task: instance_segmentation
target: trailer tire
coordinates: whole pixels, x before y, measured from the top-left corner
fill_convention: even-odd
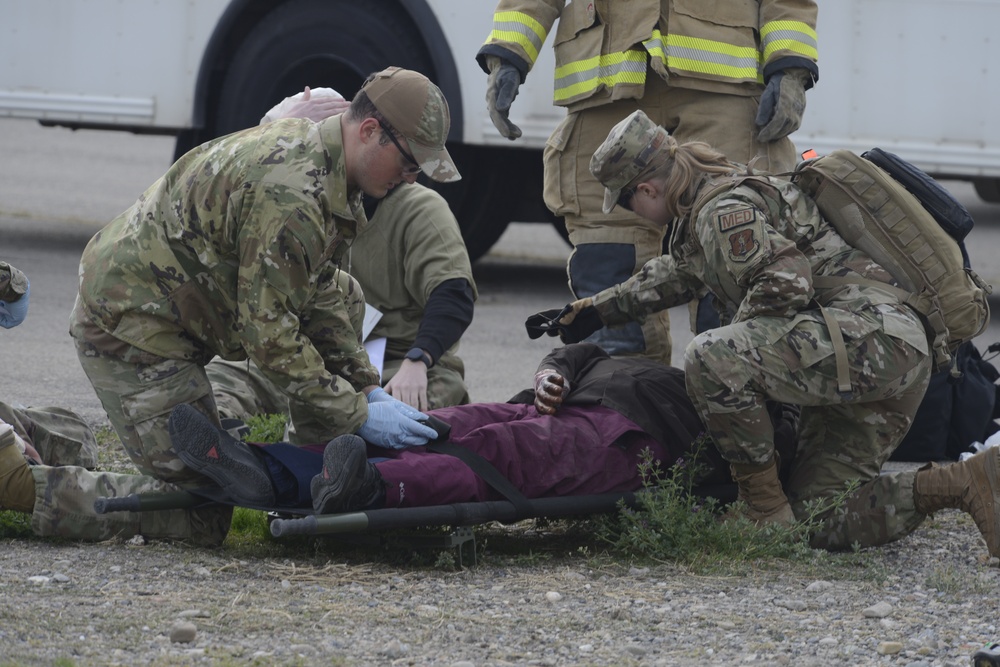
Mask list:
[[[294,0],[281,5],[263,17],[238,48],[225,76],[214,124],[216,136],[256,125],[267,110],[285,97],[301,91],[306,85],[332,87],[349,99],[354,95],[369,74],[391,65],[402,64],[433,78],[430,56],[396,2],[361,3],[351,0]]]
[[[213,137],[257,125],[266,111],[283,98],[301,91],[306,85],[332,87],[350,100],[369,74],[391,65],[401,65],[435,79],[431,56],[401,6],[395,2],[362,3],[351,0],[291,0],[270,12],[252,29],[236,51],[223,82],[213,125]],[[464,178],[456,184],[437,184],[422,176],[420,182],[440,192],[456,215],[472,261],[486,253],[504,232],[515,206],[521,177],[515,160],[504,157],[507,152],[449,143],[448,147]]]
[[[972,181],[979,197],[985,201],[991,203],[1000,203],[1000,179],[996,178],[977,178]]]

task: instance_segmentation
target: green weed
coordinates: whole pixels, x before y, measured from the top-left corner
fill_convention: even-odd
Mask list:
[[[286,416],[282,414],[264,414],[262,415],[254,415],[247,420],[247,425],[250,430],[246,440],[251,442],[264,443],[274,443],[284,441],[287,421]]]
[[[809,546],[809,536],[819,525],[822,517],[837,509],[856,487],[852,486],[835,499],[808,507],[808,518],[789,527],[770,524],[758,525],[741,516],[738,502],[732,506],[731,516],[720,521],[722,507],[715,498],[698,496],[696,481],[704,476],[698,466],[681,461],[664,472],[648,454],[639,465],[645,484],[633,507],[623,506],[619,514],[597,520],[599,536],[617,553],[659,562],[672,562],[700,571],[733,570],[767,560],[790,560],[804,563],[814,560],[816,554]],[[695,444],[694,461],[699,460],[698,450],[712,444],[703,440]]]

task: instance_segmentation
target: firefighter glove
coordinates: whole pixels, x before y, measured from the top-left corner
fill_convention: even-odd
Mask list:
[[[805,90],[811,79],[811,73],[805,68],[789,68],[771,76],[762,95],[755,122],[760,129],[758,133],[758,140],[765,143],[779,140],[789,135],[799,128],[806,105]]]
[[[489,71],[486,99],[491,120],[502,136],[513,141],[522,135],[521,129],[509,120],[509,113],[510,107],[517,95],[521,80],[521,75],[518,69],[507,61],[497,56],[487,56],[486,61]]]

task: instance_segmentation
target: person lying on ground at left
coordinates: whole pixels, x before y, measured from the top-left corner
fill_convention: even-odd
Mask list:
[[[527,498],[555,497],[638,490],[643,484],[639,466],[647,450],[661,471],[682,460],[702,471],[698,484],[725,484],[729,469],[711,446],[697,451],[695,443],[703,428],[686,393],[683,371],[643,358],[611,358],[597,345],[581,343],[556,349],[541,361],[531,389],[524,390],[506,403],[469,404],[433,410],[428,413],[450,425],[450,441],[481,456]],[[414,447],[394,451],[378,448],[351,434],[311,447],[297,447],[286,443],[252,446],[237,440],[192,409],[179,405],[170,416],[170,430],[174,448],[185,463],[215,481],[238,504],[259,507],[311,507],[321,515],[380,507],[410,507],[503,499],[459,458]],[[795,413],[776,409],[775,432],[788,462],[794,454]]]

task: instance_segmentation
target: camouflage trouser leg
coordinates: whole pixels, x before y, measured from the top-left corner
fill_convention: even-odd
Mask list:
[[[116,537],[126,539],[138,534],[148,537],[178,539],[213,547],[220,543],[228,529],[228,512],[220,512],[212,519],[207,512],[194,513],[184,510],[145,512],[117,512],[99,515],[94,512],[94,501],[100,497],[120,497],[135,493],[149,493],[175,491],[180,488],[145,475],[94,472],[75,466],[52,467],[48,466],[33,466],[31,470],[35,483],[35,506],[31,519],[32,529],[36,535],[95,541],[100,541]]]
[[[97,444],[93,432],[80,416],[66,409],[55,407],[27,408],[16,408],[4,403],[0,403],[0,420],[12,425],[17,434],[36,449],[45,464],[55,466],[74,465],[93,469],[97,464]]]
[[[788,320],[759,318],[751,326],[743,322],[699,335],[689,346],[686,356],[688,391],[725,459],[732,462],[761,464],[770,458],[773,451],[773,428],[763,402],[768,399],[802,406],[798,451],[785,490],[797,516],[802,520],[808,502],[837,496],[851,480],[858,480],[869,495],[872,490],[896,488],[889,481],[873,482],[886,460],[908,430],[930,377],[930,361],[927,354],[879,330],[859,340],[847,340],[852,395],[845,399],[838,394],[836,361],[833,353],[823,354],[824,346],[829,347],[829,336],[823,321],[797,321],[795,337],[811,340],[812,364],[790,367],[798,355],[789,342]],[[851,505],[855,520],[831,519],[829,540],[833,546],[838,530],[849,542],[878,539],[877,534],[897,537],[916,526],[911,516],[891,517],[913,502],[894,491],[892,497],[884,496],[864,517],[875,525],[864,531],[858,512],[865,499],[858,494]]]
[[[155,480],[189,488],[212,485],[208,479],[186,467],[172,450],[168,429],[170,410],[182,403],[190,404],[218,424],[218,416],[203,367],[194,363],[161,358],[136,350],[130,354],[138,360],[128,361],[98,354],[84,341],[76,340],[78,358],[128,455],[139,471],[153,479],[125,482],[115,477],[85,478],[78,474],[72,479],[48,476],[46,484],[48,490],[36,503],[34,521],[59,535],[94,534],[99,529],[68,528],[67,514],[75,521],[96,520],[91,508],[89,515],[80,509],[91,507],[99,492],[109,484],[153,484]],[[196,540],[201,543],[216,544],[223,540],[228,530],[231,508],[215,507],[197,510],[169,512],[159,516],[143,516],[140,530],[151,530],[146,536]],[[125,529],[132,525],[127,518],[119,519]]]
[[[810,540],[812,547],[833,550],[849,550],[856,543],[863,547],[882,545],[902,538],[915,530],[926,517],[915,509],[914,498],[914,487],[917,470],[882,474],[861,487],[848,499],[843,509],[830,515]]]
[[[213,393],[220,417],[238,419],[245,422],[255,415],[273,414],[287,415],[288,411],[288,399],[260,370],[252,361],[226,361],[216,358],[205,368]]]

